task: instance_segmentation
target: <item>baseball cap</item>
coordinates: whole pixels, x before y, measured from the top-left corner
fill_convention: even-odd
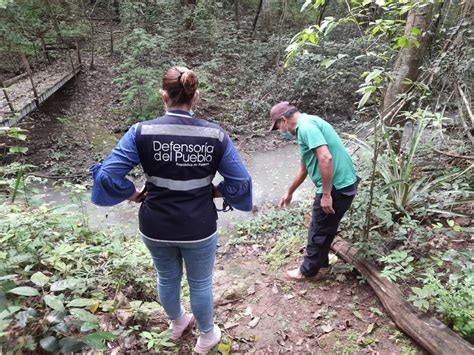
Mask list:
[[[297,111],[297,108],[293,105],[292,105],[287,101],[283,101],[273,106],[270,113],[271,123],[270,131],[276,130],[275,129],[275,125],[277,120],[286,114],[293,110]]]

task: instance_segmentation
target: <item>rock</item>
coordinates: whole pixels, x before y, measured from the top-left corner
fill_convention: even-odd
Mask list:
[[[252,318],[253,311],[251,307],[249,305],[245,310],[243,314],[246,316],[251,316]]]
[[[134,313],[130,310],[120,309],[115,312],[118,322],[122,325],[127,325],[132,321],[134,317]]]
[[[333,331],[335,329],[329,324],[321,326],[321,330],[325,333],[329,333]]]

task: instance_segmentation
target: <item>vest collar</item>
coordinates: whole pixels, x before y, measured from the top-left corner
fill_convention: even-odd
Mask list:
[[[166,111],[166,115],[181,117],[189,118],[193,117],[193,114],[191,112],[180,110],[169,110],[171,111]]]

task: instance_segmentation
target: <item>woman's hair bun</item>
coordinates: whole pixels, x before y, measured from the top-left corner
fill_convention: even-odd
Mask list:
[[[187,95],[191,95],[195,93],[198,88],[199,84],[198,78],[195,72],[189,69],[185,69],[180,76],[180,83],[184,90]]]

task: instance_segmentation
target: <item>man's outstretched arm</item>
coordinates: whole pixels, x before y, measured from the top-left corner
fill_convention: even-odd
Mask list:
[[[289,207],[290,206],[293,194],[296,190],[303,182],[307,176],[307,169],[303,161],[302,163],[302,160],[299,168],[295,176],[294,177],[292,182],[287,191],[282,197],[279,202],[278,207],[283,208]]]

